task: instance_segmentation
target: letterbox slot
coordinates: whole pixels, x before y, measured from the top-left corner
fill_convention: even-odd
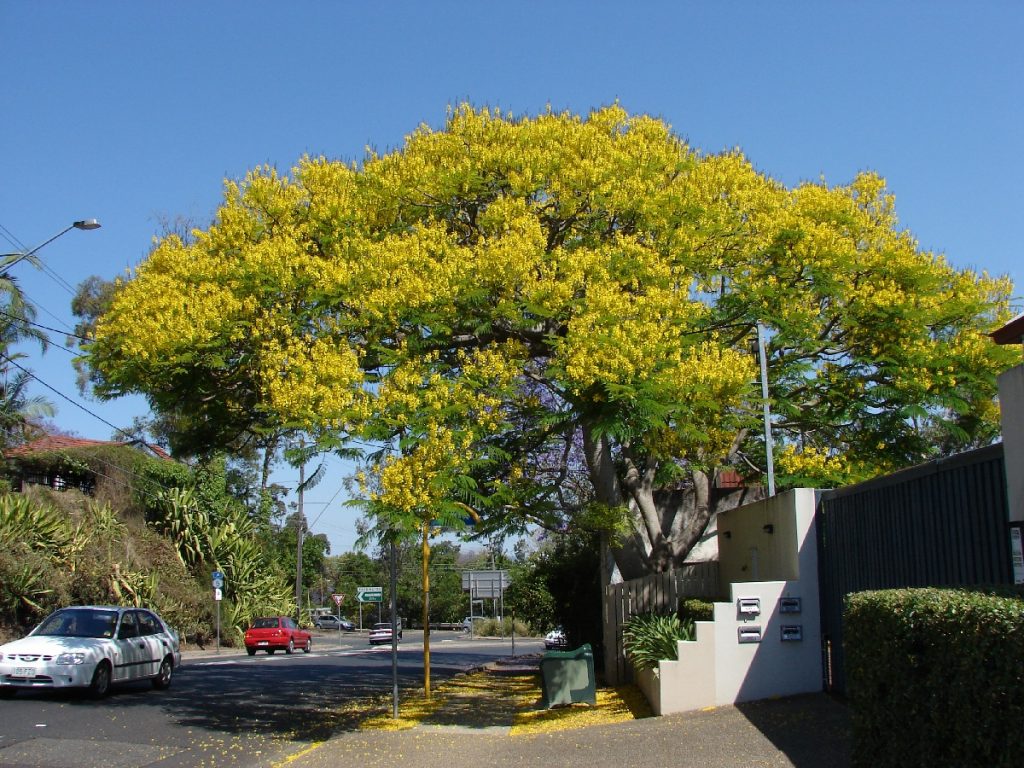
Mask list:
[[[747,598],[738,598],[737,603],[738,613],[743,616],[755,616],[760,614],[760,598],[756,597],[749,597]]]
[[[781,597],[779,600],[779,609],[780,613],[800,613],[802,609],[801,601],[801,597]]]
[[[743,626],[738,628],[738,641],[740,644],[753,643],[760,643],[762,638],[762,631],[760,625],[752,625],[748,626]]]
[[[802,641],[802,625],[781,625],[781,641],[786,642]]]

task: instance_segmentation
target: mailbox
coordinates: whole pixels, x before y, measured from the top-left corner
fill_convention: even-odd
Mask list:
[[[800,613],[802,609],[801,601],[801,597],[781,597],[779,600],[779,613]]]
[[[802,625],[781,625],[781,641],[785,642],[802,641]]]
[[[760,615],[760,598],[756,597],[741,598],[737,599],[737,606],[738,614],[742,617],[748,617]]]
[[[762,628],[758,625],[750,625],[746,626],[742,626],[738,628],[738,643],[742,644],[753,643],[760,643],[762,638]]]

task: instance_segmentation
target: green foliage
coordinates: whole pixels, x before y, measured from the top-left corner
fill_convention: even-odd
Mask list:
[[[145,515],[157,501],[159,492],[163,489],[181,487],[190,482],[190,471],[185,465],[151,456],[133,447],[125,445],[98,445],[36,453],[17,458],[15,463],[23,473],[35,473],[46,476],[61,475],[70,487],[91,488],[91,493],[98,501],[105,502],[126,513]]]
[[[712,621],[714,618],[714,606],[712,602],[707,601],[697,598],[680,598],[678,614],[681,622],[685,624],[697,621]]]
[[[0,497],[0,549],[8,551],[40,551],[48,553],[57,553],[67,547],[72,537],[72,531],[68,520],[52,507],[35,503],[21,495],[7,494]]]
[[[661,660],[676,660],[678,656],[678,640],[693,640],[693,624],[681,622],[678,615],[672,614],[665,615],[651,612],[633,616],[623,627],[623,640],[625,653],[636,669],[655,669]]]
[[[48,497],[66,504],[68,496],[47,491],[31,495],[0,495],[0,609],[0,624],[25,628],[60,606],[76,603],[117,603],[153,606],[176,626],[198,626],[204,613],[199,601],[202,593],[177,558],[170,543],[133,518],[124,519],[108,505],[85,501],[66,512],[46,502]]]
[[[504,617],[501,621],[494,619],[486,619],[475,621],[473,631],[474,635],[482,637],[511,637],[514,628],[516,636],[523,637],[530,634],[530,628],[524,623],[517,619],[513,622],[512,617]]]
[[[563,626],[570,648],[589,643],[594,649],[597,664],[603,657],[603,629],[601,613],[602,595],[600,549],[600,537],[592,531],[555,535],[539,550],[535,558],[535,567],[541,576],[553,603],[553,622]],[[537,629],[546,630],[551,626]]]
[[[713,155],[693,149],[663,121],[613,105],[582,115],[553,112],[521,117],[461,104],[438,130],[421,125],[398,148],[354,164],[304,157],[288,178],[268,166],[227,184],[212,226],[186,239],[173,232],[156,245],[136,274],[107,294],[97,288],[95,335],[86,352],[101,396],[143,393],[159,411],[179,416],[177,439],[182,446],[223,448],[245,435],[301,428],[332,451],[355,436],[381,446],[367,461],[366,497],[409,514],[405,531],[466,503],[512,528],[509,506],[524,520],[621,531],[622,512],[639,510],[632,536],[612,551],[625,577],[682,563],[723,498],[709,482],[718,467],[749,466],[763,455],[754,345],[759,323],[767,326],[767,366],[776,425],[778,483],[828,485],[873,476],[991,438],[996,424],[995,376],[1014,362],[1014,350],[993,345],[986,334],[1009,318],[1010,281],[954,268],[901,227],[883,177],[868,171],[839,186],[819,180],[789,186],[760,172],[736,149]],[[567,462],[582,441],[586,461]],[[582,490],[567,501],[567,483]]]
[[[42,472],[59,472],[63,477],[95,478],[95,498],[73,491],[58,493],[36,487],[23,494],[0,494],[0,625],[19,633],[57,607],[74,603],[120,603],[153,606],[186,637],[200,640],[213,636],[213,614],[209,593],[209,572],[223,569],[227,579],[222,621],[224,640],[232,643],[255,613],[294,613],[293,582],[276,560],[279,532],[258,525],[256,517],[228,491],[224,461],[203,463],[197,480],[186,465],[155,459],[129,447],[101,446],[32,456],[23,465]],[[304,553],[316,569],[327,543],[321,537],[309,537]]]
[[[555,601],[547,585],[544,573],[531,562],[518,564],[510,569],[511,584],[506,591],[504,600],[506,614],[515,615],[517,621],[521,621],[536,634],[541,634],[557,624],[555,617]]]
[[[846,600],[844,627],[848,691],[853,715],[854,765],[884,768],[888,766],[1017,766],[1024,749],[1024,677],[1024,600],[961,590],[907,589],[853,594]]]

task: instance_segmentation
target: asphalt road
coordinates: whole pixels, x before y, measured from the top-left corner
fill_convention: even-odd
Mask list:
[[[135,768],[140,765],[179,768],[202,766],[259,766],[271,764],[315,741],[326,740],[345,719],[346,703],[372,696],[389,696],[392,689],[391,646],[369,646],[364,635],[337,635],[332,632],[316,636],[312,653],[244,655],[228,649],[187,656],[168,691],[154,691],[148,682],[116,688],[108,698],[96,702],[77,692],[20,692],[14,699],[0,701],[0,766],[63,768]],[[455,631],[431,633],[431,680],[438,681],[511,653],[511,640],[471,639]],[[398,651],[399,690],[423,686],[422,632],[406,631]],[[516,653],[534,653],[542,648],[542,641],[516,639]]]

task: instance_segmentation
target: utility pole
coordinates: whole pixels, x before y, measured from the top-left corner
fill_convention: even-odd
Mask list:
[[[426,519],[422,525],[422,539],[421,548],[423,607],[422,611],[423,625],[424,683],[425,700],[430,701],[431,697],[430,672],[430,609],[429,605],[430,597],[429,561],[430,554],[429,543],[429,537],[430,523]]]
[[[392,645],[391,661],[392,667],[392,703],[393,719],[399,719],[399,696],[397,656],[398,650],[397,590],[397,548],[395,538],[395,533],[392,529],[389,533],[390,545],[390,590]]]
[[[771,425],[766,355],[766,342],[764,326],[759,322],[757,326],[757,338],[760,366],[764,419],[764,434],[766,449],[766,463],[768,487],[768,493],[770,497],[775,496],[775,484],[773,460],[773,439]]]
[[[296,599],[296,620],[301,619],[302,597],[302,566],[303,544],[305,521],[303,506],[304,484],[304,461],[299,468],[299,478],[297,512],[297,559],[295,593]]]

